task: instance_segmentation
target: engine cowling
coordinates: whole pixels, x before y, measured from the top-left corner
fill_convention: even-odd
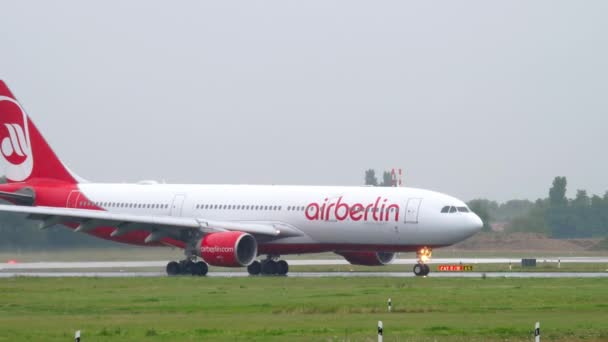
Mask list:
[[[247,233],[236,231],[211,233],[204,236],[200,243],[199,255],[204,261],[213,266],[230,267],[240,267],[247,266],[253,262],[257,255],[257,241],[253,236]]]
[[[364,251],[359,252],[335,252],[342,256],[350,263],[354,265],[377,266],[384,265],[388,264],[392,262],[395,256],[395,252],[384,252]]]

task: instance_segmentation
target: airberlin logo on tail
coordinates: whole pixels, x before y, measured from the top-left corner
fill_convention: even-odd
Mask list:
[[[0,149],[2,154],[9,163],[16,165],[22,164],[27,158],[26,152],[28,149],[28,144],[25,138],[24,131],[20,125],[12,123],[4,123],[6,130],[2,132],[2,136],[4,136],[0,144]],[[6,132],[8,132],[8,136],[6,136]]]
[[[33,168],[33,161],[29,134],[27,124],[27,118],[24,112],[20,106],[14,99],[4,96],[0,96],[0,152],[8,164],[6,170],[6,175],[9,180],[14,181],[23,181],[29,177]]]
[[[388,199],[379,197],[372,203],[355,203],[351,205],[344,201],[341,195],[336,201],[332,201],[327,198],[321,203],[314,202],[307,205],[305,211],[305,215],[308,220],[315,221],[343,221],[349,219],[353,221],[391,221],[398,222],[399,218],[399,205],[388,202]]]

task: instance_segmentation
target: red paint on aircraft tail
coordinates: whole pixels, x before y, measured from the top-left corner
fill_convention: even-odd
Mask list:
[[[7,165],[5,174],[9,182],[27,182],[34,179],[45,179],[72,184],[78,183],[74,177],[61,162],[30,119],[4,82],[0,79],[0,154],[5,160]]]

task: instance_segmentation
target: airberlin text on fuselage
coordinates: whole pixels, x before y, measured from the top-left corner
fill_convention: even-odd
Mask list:
[[[379,197],[372,203],[365,204],[361,203],[356,203],[351,205],[342,201],[342,196],[335,202],[331,202],[326,197],[323,203],[311,203],[306,207],[305,212],[306,218],[311,221],[322,220],[328,221],[332,220],[343,221],[349,218],[353,221],[388,221],[393,220],[398,223],[399,215],[399,206],[396,204],[388,203],[388,199]]]

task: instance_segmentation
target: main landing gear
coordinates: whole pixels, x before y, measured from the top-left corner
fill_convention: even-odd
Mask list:
[[[432,248],[424,247],[417,251],[417,255],[418,263],[413,267],[413,271],[416,276],[424,276],[429,275],[430,269],[427,263],[430,259],[432,255]]]
[[[205,262],[187,259],[178,262],[174,261],[169,262],[166,267],[166,271],[169,276],[181,275],[204,276],[208,273],[208,266]]]
[[[288,263],[284,260],[278,260],[278,256],[269,256],[264,260],[260,261],[256,260],[247,267],[248,273],[251,275],[260,275],[258,274],[267,275],[287,275],[289,268]]]

